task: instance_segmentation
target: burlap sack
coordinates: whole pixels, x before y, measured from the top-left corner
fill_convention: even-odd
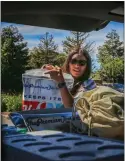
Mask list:
[[[121,93],[109,87],[101,86],[92,90],[84,92],[80,92],[76,98],[75,99],[75,105],[74,105],[81,119],[84,124],[87,124],[88,128],[88,131],[89,135],[96,135],[101,137],[116,138],[118,137],[123,138],[124,136],[124,97],[123,93]]]

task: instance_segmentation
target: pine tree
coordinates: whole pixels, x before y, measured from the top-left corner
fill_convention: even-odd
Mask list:
[[[107,81],[114,82],[118,81],[119,82],[123,83],[124,81],[124,51],[123,42],[120,41],[120,38],[116,30],[113,30],[107,34],[106,37],[107,38],[103,45],[98,48],[98,60],[101,66],[100,72],[102,79],[106,79]]]
[[[89,53],[93,51],[93,43],[95,42],[90,42],[92,43],[88,42],[86,44],[86,40],[89,36],[89,35],[88,33],[73,31],[71,31],[71,36],[66,37],[66,39],[67,40],[63,41],[63,51],[68,54],[69,53],[75,48],[79,48],[79,47],[83,48],[82,47],[88,51]]]
[[[32,51],[31,50],[30,57],[28,65],[29,66],[33,68],[38,68],[42,66],[44,64],[54,64],[54,63],[56,60],[56,56],[58,53],[57,51],[58,45],[56,45],[54,41],[54,37],[50,34],[47,31],[45,34],[41,36],[40,42],[37,48],[36,46]]]
[[[1,78],[2,84],[2,91],[17,91],[22,90],[22,72],[23,74],[26,69],[26,66],[28,58],[28,52],[27,43],[22,41],[24,40],[23,36],[19,33],[18,28],[11,25],[2,29],[1,38],[1,68],[2,80]]]
[[[57,48],[59,47],[55,44],[53,36],[51,35],[47,32],[46,33],[46,34],[41,37],[39,46],[39,50],[42,54],[43,52],[45,62],[48,64],[52,63],[53,59],[54,61],[55,55],[57,52]]]

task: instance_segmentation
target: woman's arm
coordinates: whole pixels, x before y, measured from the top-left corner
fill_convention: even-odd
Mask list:
[[[62,71],[59,67],[55,67],[54,69],[50,70],[44,74],[50,74],[51,78],[57,82],[59,84],[57,85],[62,84],[64,85],[61,87],[59,87],[62,99],[62,101],[64,105],[66,108],[71,107],[73,107],[74,98],[73,97],[70,93],[65,83],[64,84],[65,81],[63,76]]]
[[[73,97],[70,93],[67,87],[65,86],[61,88],[60,87],[60,91],[63,103],[66,108],[74,107],[73,106],[74,98]]]

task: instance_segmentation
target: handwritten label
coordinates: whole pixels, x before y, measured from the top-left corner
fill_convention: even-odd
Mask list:
[[[46,119],[40,118],[36,119],[30,118],[27,119],[27,122],[29,126],[32,125],[40,126],[40,124],[44,124],[55,123],[59,123],[57,122],[64,123],[68,122],[72,119],[73,120],[80,120],[79,116],[75,117],[77,118],[67,117],[62,116],[59,118],[52,118]]]
[[[60,108],[64,107],[62,103],[62,101],[59,89],[58,90],[56,82],[49,79],[40,78],[34,77],[24,76],[22,77],[23,87],[23,103],[22,110],[32,110],[36,109],[53,108]]]

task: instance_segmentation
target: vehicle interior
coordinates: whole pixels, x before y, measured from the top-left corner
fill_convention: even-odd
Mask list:
[[[94,2],[90,1],[90,2],[85,1],[79,2],[49,2],[35,2],[31,1],[33,2],[1,2],[1,21],[4,22],[11,22],[19,24],[24,24],[34,26],[48,27],[51,28],[68,30],[77,31],[88,32],[94,30],[98,31],[99,29],[103,28],[111,21],[119,22],[123,23],[124,21],[124,2],[120,1],[108,1],[110,2],[102,1]]]
[[[77,1],[69,2],[63,2],[65,1],[58,2],[26,1],[1,1],[1,21],[4,22],[20,24],[50,28],[67,30],[83,32],[97,31],[102,29],[106,27],[110,21],[124,23],[124,2],[120,1],[83,1],[75,2]],[[9,116],[13,123],[17,128],[21,128],[26,127],[28,130],[28,132],[41,131],[41,129],[35,127],[35,120],[45,116],[52,117],[56,114],[63,117],[66,115],[71,118],[71,121],[67,120],[68,124],[59,125],[56,130],[72,134],[72,132],[81,134],[80,128],[82,127],[80,123],[77,131],[77,132],[72,131],[76,128],[76,124],[70,124],[73,120],[74,114],[75,112],[75,118],[77,117],[74,109],[69,109],[62,108],[58,109],[54,109],[34,110],[28,111],[12,112]],[[79,151],[79,154],[70,154],[70,159],[74,159],[73,156],[78,155],[83,156]],[[62,158],[67,160],[67,154],[63,154]],[[52,126],[49,126],[49,130],[53,130]],[[45,160],[46,154],[43,154]],[[40,160],[39,156],[36,160]],[[48,156],[52,156],[51,155],[49,152]],[[10,143],[6,143],[9,145],[10,147]],[[43,129],[46,128],[44,125]],[[74,139],[71,138],[70,141]],[[118,144],[122,147],[122,145]],[[13,149],[12,151],[14,151],[14,147]],[[19,153],[22,154],[24,153]],[[53,156],[54,158],[54,153]]]

